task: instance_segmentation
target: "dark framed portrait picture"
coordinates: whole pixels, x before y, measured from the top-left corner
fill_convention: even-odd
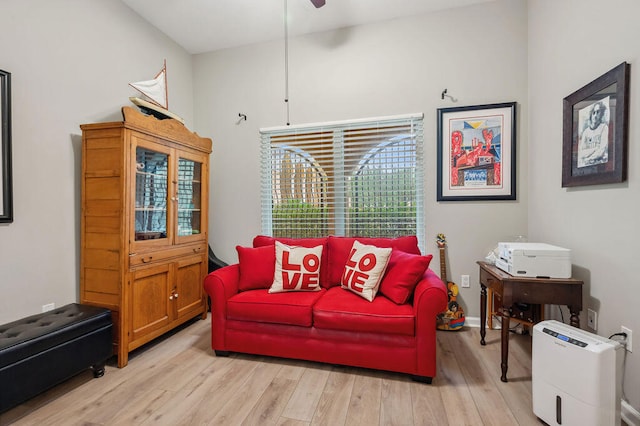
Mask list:
[[[516,200],[516,102],[438,109],[437,156],[437,201],[498,200]]]
[[[9,223],[13,221],[12,186],[11,138],[11,73],[0,70],[0,116],[1,120],[0,161],[0,175],[1,179],[0,186],[0,223]]]
[[[563,150],[562,187],[569,187],[622,182],[627,179],[628,124],[629,104],[629,77],[630,67],[628,63],[624,62],[565,98],[563,104]]]

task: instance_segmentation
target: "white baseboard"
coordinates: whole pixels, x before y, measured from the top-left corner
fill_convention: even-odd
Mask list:
[[[478,317],[467,317],[469,316],[465,317],[465,324],[463,325],[470,327],[474,327],[479,328],[480,326],[480,318]]]
[[[480,328],[480,318],[478,317],[465,317],[465,326],[470,327]],[[496,330],[500,330],[501,328],[501,322],[499,317],[495,318],[493,324],[493,329]],[[515,327],[515,325],[518,325],[515,322],[511,323],[511,328]],[[487,324],[487,328],[488,330],[488,326]]]
[[[480,328],[480,318],[478,317],[465,317],[465,324],[463,325],[470,327]],[[498,320],[494,320],[493,327],[493,329],[500,330],[501,326],[499,318]],[[488,326],[487,324],[487,328],[488,330]]]
[[[621,417],[624,422],[629,426],[640,426],[640,412],[639,412],[627,402],[623,399],[621,402]]]

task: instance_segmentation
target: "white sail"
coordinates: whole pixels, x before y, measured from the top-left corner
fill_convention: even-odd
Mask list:
[[[165,65],[155,78],[151,80],[129,83],[129,85],[137,90],[150,99],[155,104],[166,109],[168,108],[168,101],[166,81],[166,62]]]

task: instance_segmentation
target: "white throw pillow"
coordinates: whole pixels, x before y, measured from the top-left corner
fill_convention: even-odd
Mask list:
[[[275,272],[273,283],[269,289],[269,293],[274,293],[294,291],[320,291],[320,269],[323,246],[321,245],[311,248],[295,246],[288,246],[276,240],[275,247],[276,251]]]
[[[341,282],[342,288],[348,289],[369,301],[373,301],[377,293],[381,281],[387,266],[393,248],[381,248],[371,245],[365,245],[356,240],[354,242],[342,275]]]

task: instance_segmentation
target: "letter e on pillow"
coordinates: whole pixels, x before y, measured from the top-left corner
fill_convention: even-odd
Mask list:
[[[370,245],[364,245],[355,240],[344,269],[341,281],[341,287],[348,289],[370,301],[374,299],[389,260],[392,248],[380,248]]]

